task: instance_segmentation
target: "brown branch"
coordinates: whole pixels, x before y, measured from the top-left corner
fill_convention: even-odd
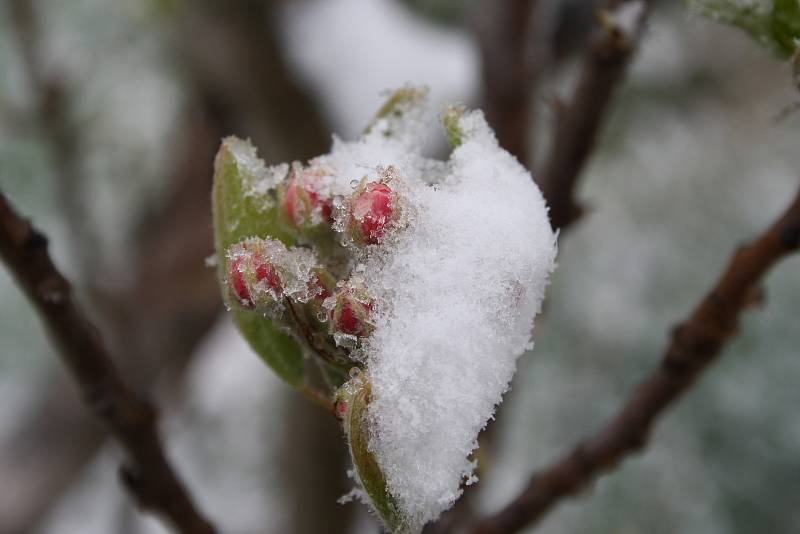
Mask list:
[[[72,93],[64,72],[59,71],[59,67],[48,67],[43,54],[42,41],[43,28],[35,0],[10,0],[11,26],[16,38],[32,101],[29,120],[38,132],[52,159],[52,166],[58,170],[54,186],[67,223],[75,238],[69,245],[77,252],[83,279],[91,279],[99,264],[96,251],[91,245],[97,241],[97,235],[87,214],[86,202],[82,192],[85,181],[85,173],[82,168],[83,130],[72,116]]]
[[[755,241],[737,251],[717,283],[685,321],[674,329],[671,341],[659,365],[633,392],[616,416],[596,434],[578,444],[570,453],[533,476],[524,491],[505,508],[479,523],[472,532],[476,534],[505,534],[514,532],[537,521],[563,498],[577,493],[602,473],[614,468],[628,455],[644,447],[654,423],[666,408],[689,388],[701,373],[718,355],[726,341],[735,334],[739,315],[751,303],[761,279],[779,260],[800,247],[800,190],[782,216]]]
[[[530,127],[536,83],[547,62],[547,51],[550,37],[543,27],[542,4],[549,4],[550,0],[482,0],[475,16],[481,53],[484,96],[484,108],[489,122],[495,131],[501,146],[514,155],[525,165],[530,165],[531,160],[528,148],[532,131]]]
[[[574,93],[569,104],[555,104],[555,135],[545,164],[536,178],[549,205],[551,223],[554,229],[564,229],[580,217],[583,210],[573,197],[579,176],[594,148],[598,133],[609,106],[615,88],[624,76],[639,39],[649,8],[649,2],[644,0],[645,12],[632,32],[617,25],[609,11],[598,11],[598,24],[590,38]],[[620,1],[610,0],[606,2],[606,10],[616,8]]]
[[[196,509],[184,486],[177,478],[162,449],[156,428],[157,413],[154,407],[137,396],[119,376],[97,332],[75,302],[70,284],[54,266],[48,254],[46,238],[15,213],[4,195],[0,193],[0,255],[39,313],[48,332],[67,367],[80,387],[86,403],[128,453],[131,462],[120,469],[122,480],[141,506],[161,516],[184,534],[213,534],[216,530]]]
[[[176,39],[172,52],[182,51],[176,62],[187,75],[191,98],[175,150],[176,162],[170,172],[169,196],[156,212],[150,211],[129,249],[133,252],[129,272],[136,274],[132,284],[104,271],[102,293],[92,288],[91,303],[100,308],[98,314],[109,351],[118,357],[119,369],[133,387],[157,398],[179,395],[182,374],[194,356],[196,344],[222,310],[218,286],[213,271],[202,264],[213,249],[210,225],[203,223],[210,215],[210,170],[220,137],[235,131],[249,136],[275,161],[302,159],[322,152],[329,142],[328,129],[312,100],[294,80],[271,26],[261,23],[266,18],[275,19],[265,2],[229,3],[214,0],[195,3],[176,14],[170,35]],[[54,371],[40,388],[39,397],[20,417],[11,436],[0,445],[0,534],[20,534],[33,531],[56,501],[71,486],[106,439],[101,427],[83,408],[63,375]],[[36,21],[29,10],[32,0],[12,0],[21,10],[18,15],[22,21]],[[342,531],[348,514],[340,514],[334,529],[329,517],[314,516],[328,528]],[[324,469],[343,473],[344,463],[328,459]],[[34,33],[23,23],[19,37],[29,39]],[[33,42],[18,48],[25,55],[36,48]],[[324,488],[334,504],[337,488]],[[24,66],[38,65],[37,61],[25,61]],[[58,438],[59,447],[46,446]],[[44,69],[37,68],[32,71],[44,74]]]

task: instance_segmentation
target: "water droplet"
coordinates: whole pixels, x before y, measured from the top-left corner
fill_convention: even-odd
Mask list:
[[[326,322],[327,320],[327,314],[323,311],[319,311],[316,315],[317,320],[320,322]]]
[[[357,345],[358,339],[355,335],[347,334],[339,332],[336,332],[333,334],[334,340],[337,346],[349,349],[355,349]]]
[[[359,376],[361,372],[360,368],[356,367],[352,367],[349,371],[349,375],[351,378],[355,378]]]
[[[356,179],[354,179],[350,181],[350,186],[355,189],[356,188],[357,188],[360,183],[360,180]]]

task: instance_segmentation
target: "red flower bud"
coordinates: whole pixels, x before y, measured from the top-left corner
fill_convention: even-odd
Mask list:
[[[264,259],[260,253],[249,248],[246,242],[233,247],[233,252],[229,252],[228,277],[229,285],[238,303],[242,306],[250,309],[255,308],[257,298],[253,299],[253,293],[261,294],[270,293],[273,299],[279,298],[282,293],[282,289],[280,277],[274,266]]]
[[[392,218],[394,210],[392,190],[387,184],[380,182],[369,182],[356,191],[350,202],[350,211],[348,221],[348,232],[356,242],[367,244],[376,244],[382,239]]]
[[[336,333],[341,333],[356,336],[368,336],[375,327],[368,321],[373,305],[373,301],[363,288],[356,287],[344,287],[335,296],[335,304],[331,312],[331,329]]]
[[[282,209],[288,220],[294,227],[302,227],[311,226],[331,220],[332,210],[332,200],[321,192],[322,186],[322,179],[325,175],[324,171],[317,169],[296,169],[290,175],[283,194],[282,203]]]

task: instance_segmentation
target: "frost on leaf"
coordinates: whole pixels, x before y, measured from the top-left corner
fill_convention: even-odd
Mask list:
[[[392,94],[360,139],[349,142],[335,138],[331,152],[294,166],[266,200],[281,214],[265,227],[243,224],[263,232],[239,237],[226,246],[222,263],[229,271],[222,284],[246,309],[269,310],[268,319],[288,332],[311,360],[320,364],[336,391],[334,412],[342,421],[348,436],[359,492],[393,532],[417,532],[455,502],[465,485],[477,482],[471,457],[480,430],[486,425],[511,382],[518,356],[531,347],[532,321],[541,308],[548,276],[555,266],[556,241],[542,196],[528,172],[500,146],[480,112],[451,106],[441,115],[446,137],[454,148],[447,162],[422,157],[419,139],[429,117],[422,90],[406,87]],[[286,288],[286,265],[293,265],[296,281],[290,293]],[[284,298],[277,310],[269,309],[269,299]],[[325,230],[308,233],[304,224]],[[244,218],[262,216],[252,210]],[[253,293],[263,296],[264,308]]]

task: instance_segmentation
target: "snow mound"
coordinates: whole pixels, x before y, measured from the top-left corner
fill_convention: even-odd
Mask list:
[[[457,121],[461,142],[446,163],[422,158],[414,141],[414,133],[424,122],[416,118],[403,125],[379,125],[357,142],[336,141],[330,154],[317,159],[332,171],[336,193],[345,194],[354,188],[354,180],[387,181],[401,204],[398,219],[384,242],[359,249],[359,273],[375,302],[372,319],[375,329],[363,344],[372,393],[368,410],[369,448],[386,478],[387,488],[405,517],[410,531],[416,531],[448,508],[461,495],[461,482],[474,483],[475,462],[470,459],[478,434],[492,416],[514,374],[518,356],[532,347],[531,332],[534,318],[540,310],[549,273],[555,268],[556,238],[549,223],[544,198],[525,168],[499,145],[480,111],[461,114]]]

